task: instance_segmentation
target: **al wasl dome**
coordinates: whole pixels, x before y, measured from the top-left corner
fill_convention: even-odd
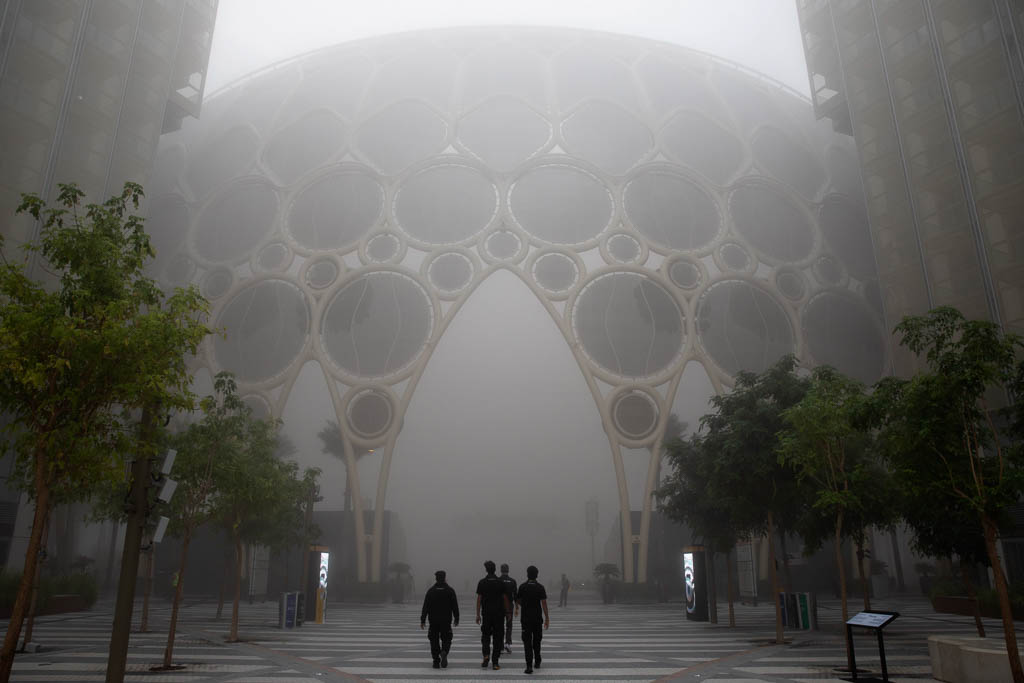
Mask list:
[[[649,520],[658,467],[652,462],[643,499],[630,501],[622,473],[622,450],[659,444],[685,364],[702,363],[716,391],[725,391],[739,370],[761,371],[788,352],[808,366],[828,363],[867,383],[879,379],[890,362],[853,141],[814,119],[810,101],[763,75],[705,54],[643,39],[566,29],[443,29],[360,41],[312,53],[253,74],[207,99],[201,119],[164,138],[148,195],[159,279],[169,285],[197,282],[226,336],[209,340],[197,361],[211,371],[232,370],[252,405],[265,414],[281,415],[301,366],[315,359],[327,378],[353,478],[356,450],[373,448],[381,455],[376,508],[384,509],[392,452],[407,407],[437,342],[477,286],[498,269],[512,272],[538,297],[562,332],[588,384],[608,437],[618,483],[623,546],[639,545],[636,555],[624,553],[623,578],[645,580]],[[382,514],[364,521],[356,489],[355,516],[359,580],[381,578]],[[631,522],[630,505],[643,509],[639,529]]]

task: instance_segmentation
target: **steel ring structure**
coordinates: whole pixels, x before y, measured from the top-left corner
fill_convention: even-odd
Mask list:
[[[890,362],[853,141],[815,120],[808,100],[766,77],[703,53],[641,39],[578,30],[482,28],[428,31],[366,40],[317,51],[254,74],[208,98],[201,119],[164,138],[149,193],[158,278],[168,285],[196,282],[213,304],[213,322],[227,334],[206,344],[197,361],[211,371],[232,370],[244,391],[273,415],[281,415],[301,367],[312,359],[322,368],[344,440],[346,466],[354,500],[359,580],[380,580],[382,514],[365,527],[354,455],[370,447],[381,455],[375,502],[384,510],[392,453],[409,402],[439,340],[479,284],[498,270],[510,271],[529,287],[559,328],[589,387],[607,435],[618,484],[623,548],[639,543],[638,562],[624,552],[624,579],[645,581],[652,495],[659,478],[660,444],[684,366],[693,359],[704,366],[716,391],[726,391],[738,370],[761,371],[785,353],[795,353],[805,366],[827,363],[868,383],[880,377]],[[621,453],[628,448],[651,448],[639,527],[633,528]]]

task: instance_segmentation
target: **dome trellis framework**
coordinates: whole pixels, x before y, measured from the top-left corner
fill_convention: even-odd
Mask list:
[[[361,41],[308,54],[249,77],[208,99],[203,119],[164,139],[151,224],[175,233],[157,235],[159,276],[167,283],[189,275],[213,301],[215,315],[227,325],[228,342],[209,342],[198,360],[213,372],[229,366],[239,374],[240,388],[279,417],[304,363],[315,359],[324,374],[345,445],[344,461],[355,504],[356,549],[358,580],[380,580],[383,514],[366,529],[355,455],[371,447],[382,455],[375,502],[383,510],[394,447],[408,404],[438,342],[475,289],[498,269],[520,278],[548,311],[576,360],[607,432],[619,496],[625,580],[645,580],[653,492],[659,480],[661,439],[687,362],[701,363],[717,392],[726,391],[736,370],[760,371],[784,352],[794,351],[806,366],[828,361],[869,382],[886,368],[887,351],[870,291],[877,291],[861,197],[844,195],[824,170],[850,156],[851,142],[814,120],[809,103],[776,82],[701,53],[640,39],[573,30],[452,29]],[[633,528],[622,451],[650,448],[639,528]],[[639,543],[637,567],[630,548]]]

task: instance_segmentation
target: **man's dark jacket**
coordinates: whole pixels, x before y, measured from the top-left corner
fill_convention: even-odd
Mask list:
[[[446,582],[436,582],[426,593],[421,614],[421,623],[425,623],[428,618],[432,625],[446,625],[453,623],[457,626],[459,622],[459,608],[455,592]]]

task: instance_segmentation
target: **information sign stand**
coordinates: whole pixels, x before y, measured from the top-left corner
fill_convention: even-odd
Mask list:
[[[851,678],[846,680],[854,681],[858,680],[852,630],[854,626],[860,627],[875,631],[878,641],[880,659],[883,682],[889,682],[885,657],[883,637],[883,629],[899,616],[899,612],[881,611],[865,611],[857,614],[846,621],[846,634],[850,657]],[[866,681],[879,679],[862,679]]]

